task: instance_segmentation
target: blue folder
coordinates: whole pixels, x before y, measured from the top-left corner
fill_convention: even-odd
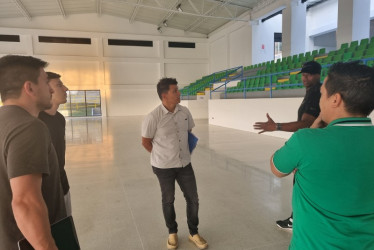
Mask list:
[[[198,138],[192,133],[188,131],[188,141],[190,153],[192,153],[196,146],[198,141]]]

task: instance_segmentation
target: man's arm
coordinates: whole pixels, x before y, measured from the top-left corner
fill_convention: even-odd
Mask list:
[[[153,138],[148,138],[142,137],[142,144],[143,146],[147,151],[151,153],[153,147],[152,142]]]
[[[312,115],[305,113],[304,113],[300,121],[291,122],[287,123],[277,123],[273,121],[271,117],[267,114],[268,121],[266,122],[256,122],[254,125],[254,129],[258,130],[262,130],[258,133],[260,134],[264,132],[279,131],[294,132],[298,130],[303,128],[307,128],[311,126],[316,118]]]
[[[270,164],[272,173],[276,176],[280,178],[283,177],[287,176],[291,173],[285,174],[283,173],[278,170],[275,166],[273,160],[274,155],[273,154],[270,160]]]
[[[42,174],[32,174],[21,176],[10,179],[10,183],[13,197],[12,202],[12,207],[15,219],[18,227],[24,236],[36,250],[57,250],[54,240],[51,234],[50,224],[48,216],[48,211],[41,192],[42,178]]]
[[[287,123],[281,123],[281,131],[292,132],[294,132],[300,129],[304,128],[308,128],[312,125],[316,118],[312,115],[305,113],[302,116],[300,121],[291,122]]]

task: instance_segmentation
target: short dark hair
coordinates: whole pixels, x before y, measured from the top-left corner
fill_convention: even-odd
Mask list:
[[[160,79],[157,85],[157,92],[159,96],[160,100],[162,100],[162,93],[165,93],[169,91],[170,85],[177,85],[178,83],[175,78],[164,78]]]
[[[22,87],[26,81],[30,81],[37,84],[40,73],[40,69],[47,67],[48,63],[38,58],[27,56],[12,55],[8,55],[0,58],[0,90],[2,102],[11,97],[16,98],[20,96]]]
[[[339,62],[332,65],[328,72],[328,77],[325,86],[328,97],[338,92],[341,96],[345,105],[346,111],[351,114],[356,114],[368,116],[374,108],[374,69],[368,66],[359,64],[358,60],[354,62],[349,62],[345,63]]]
[[[58,74],[53,72],[45,72],[47,73],[48,81],[52,80],[53,79],[58,79],[62,76]]]

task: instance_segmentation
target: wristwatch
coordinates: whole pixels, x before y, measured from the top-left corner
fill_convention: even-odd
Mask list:
[[[276,130],[281,131],[282,128],[281,123],[276,123]]]

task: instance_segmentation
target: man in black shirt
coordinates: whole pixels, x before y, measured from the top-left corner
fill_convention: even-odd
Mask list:
[[[64,116],[60,113],[57,110],[60,104],[66,103],[67,99],[67,94],[66,92],[68,89],[63,83],[60,79],[61,75],[51,72],[46,72],[48,77],[48,83],[53,90],[52,99],[52,106],[50,109],[43,111],[39,113],[39,119],[43,121],[47,126],[51,135],[52,143],[55,149],[58,159],[59,166],[60,170],[60,178],[65,200],[65,203],[68,217],[71,213],[71,203],[70,194],[69,190],[70,188],[66,172],[64,168],[65,166],[65,151],[66,147],[65,138],[65,130],[66,122]]]
[[[321,82],[320,81],[321,66],[318,62],[312,61],[305,62],[300,72],[302,75],[302,82],[306,89],[306,93],[304,98],[298,110],[298,116],[297,121],[285,123],[275,123],[267,113],[268,122],[256,122],[254,125],[254,129],[261,130],[259,133],[275,131],[281,131],[294,132],[299,129],[306,128],[310,127],[319,115],[320,111],[319,102],[321,94],[320,93]],[[292,230],[293,219],[292,214],[289,218],[285,220],[280,220],[276,222],[280,228]]]

